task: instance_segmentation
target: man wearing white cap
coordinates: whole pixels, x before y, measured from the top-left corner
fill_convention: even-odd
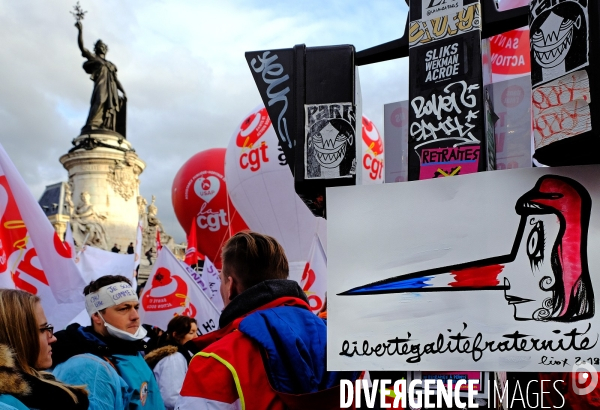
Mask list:
[[[84,327],[77,324],[72,324],[64,330],[56,333],[57,341],[53,346],[54,375],[60,380],[74,385],[84,385],[89,389],[90,410],[134,409],[163,410],[164,406],[154,375],[139,352],[145,348],[146,331],[141,325],[138,313],[139,304],[137,296],[128,279],[122,276],[108,275],[91,282],[83,291],[86,298],[86,309],[91,318],[92,326]]]

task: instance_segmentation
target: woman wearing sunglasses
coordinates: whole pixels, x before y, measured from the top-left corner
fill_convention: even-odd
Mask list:
[[[52,325],[48,323],[39,298],[29,293],[17,290],[0,289],[0,409],[4,409],[3,404],[19,409],[33,408],[42,410],[51,409],[80,410],[88,409],[89,401],[84,386],[70,386],[57,381],[50,373],[43,371],[52,367],[52,344],[57,340],[54,336]]]

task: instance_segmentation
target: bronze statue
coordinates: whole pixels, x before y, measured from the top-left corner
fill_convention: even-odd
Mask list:
[[[78,30],[78,44],[82,54],[87,60],[83,65],[85,72],[89,74],[92,81],[94,81],[94,87],[91,99],[91,105],[88,117],[85,125],[82,129],[82,132],[89,132],[95,130],[103,130],[117,132],[125,138],[125,122],[126,94],[122,85],[117,78],[117,70],[116,66],[105,58],[108,48],[106,44],[99,40],[94,44],[94,54],[84,47],[83,40],[81,19],[78,17],[75,26]],[[119,97],[118,89],[123,94]]]

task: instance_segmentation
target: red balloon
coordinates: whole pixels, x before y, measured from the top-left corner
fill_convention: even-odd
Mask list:
[[[217,268],[221,269],[221,248],[231,235],[248,228],[246,224],[229,199],[224,174],[226,148],[213,148],[196,154],[183,165],[175,177],[172,188],[172,201],[175,213],[180,224],[188,236],[192,227],[192,223],[196,223],[197,237],[196,248],[213,262]]]

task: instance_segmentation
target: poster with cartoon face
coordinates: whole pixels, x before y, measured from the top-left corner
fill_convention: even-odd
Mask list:
[[[454,178],[367,187],[337,188],[328,190],[328,308],[328,364],[330,369],[343,370],[373,369],[449,371],[459,369],[474,371],[570,371],[583,361],[600,361],[600,321],[596,312],[595,288],[600,282],[600,254],[595,250],[600,239],[600,188],[597,182],[600,166],[524,169],[480,173]],[[378,209],[379,228],[376,236],[363,216],[364,209]]]
[[[305,145],[304,149],[305,167],[305,179],[323,179],[350,178],[356,174],[356,139],[355,130],[356,126],[355,109],[352,103],[336,103],[334,104],[325,104],[305,105]]]
[[[558,78],[588,65],[589,59],[588,0],[563,0],[559,1],[537,0],[531,0],[530,7],[531,78],[533,87]]]

